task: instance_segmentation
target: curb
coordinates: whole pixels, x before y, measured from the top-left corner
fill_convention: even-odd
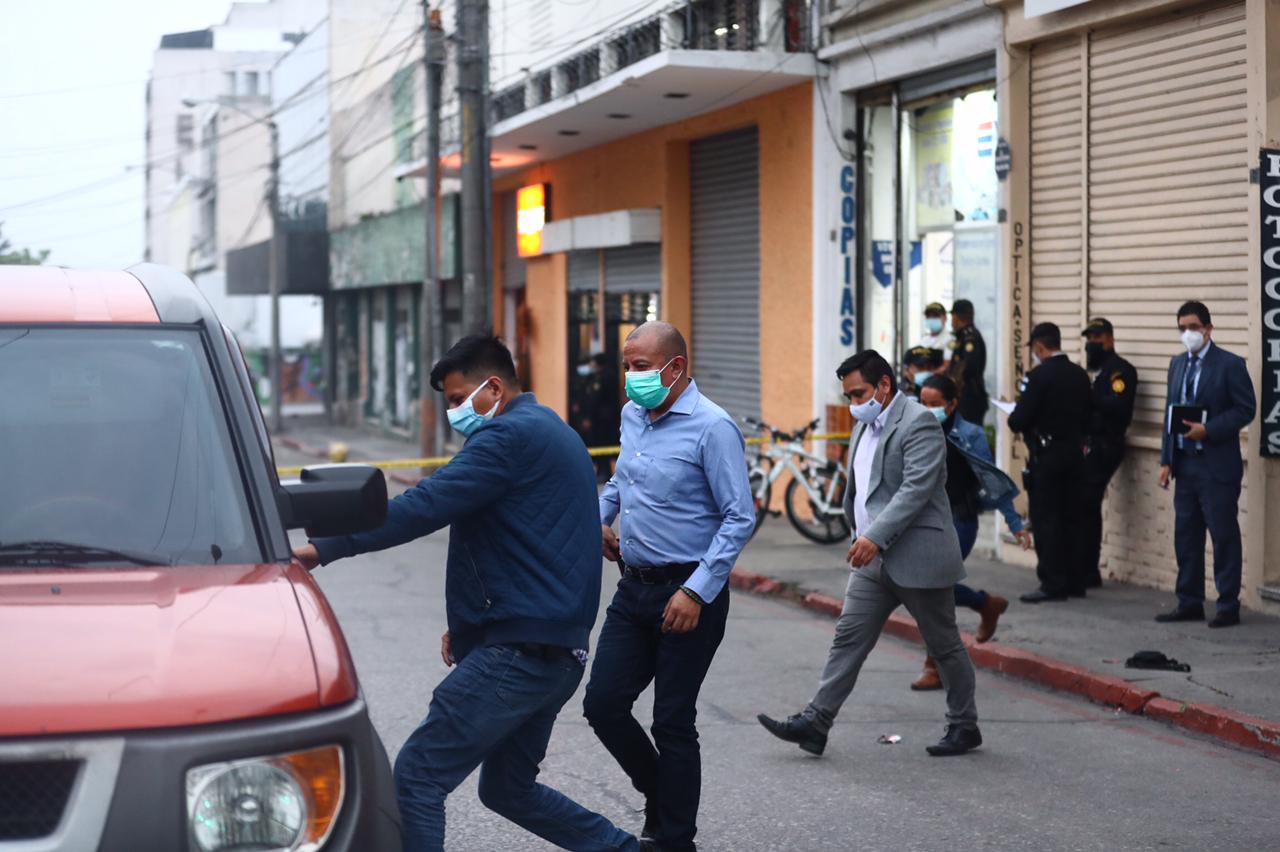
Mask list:
[[[1159,693],[1116,677],[1012,647],[977,643],[972,635],[962,631],[961,636],[975,666],[1083,697],[1102,705],[1119,708],[1131,714],[1144,716],[1280,760],[1280,723],[1239,713],[1214,705],[1189,703],[1163,697]],[[729,578],[731,588],[756,595],[789,601],[819,614],[834,618],[841,614],[842,602],[827,595],[803,591],[766,576],[735,569]],[[913,618],[894,613],[884,627],[885,634],[919,645],[924,643]]]
[[[328,461],[328,454],[326,450],[305,444],[293,438],[285,436],[273,437],[274,441],[287,448],[323,461]],[[411,487],[416,485],[421,481],[421,477],[414,477],[394,471],[383,471],[386,478],[399,484]]]

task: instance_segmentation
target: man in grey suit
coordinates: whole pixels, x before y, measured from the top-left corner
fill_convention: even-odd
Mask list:
[[[837,713],[854,688],[860,670],[893,610],[903,604],[916,620],[931,656],[936,660],[947,694],[947,728],[942,740],[926,749],[933,756],[960,755],[982,745],[976,714],[974,670],[956,627],[953,586],[966,576],[946,492],[946,438],[934,414],[897,389],[891,365],[874,350],[865,350],[845,360],[836,370],[857,425],[852,441],[844,509],[856,536],[847,556],[852,568],[836,633],[815,697],[802,712],[779,721],[762,714],[757,718],[772,734],[820,756]]]

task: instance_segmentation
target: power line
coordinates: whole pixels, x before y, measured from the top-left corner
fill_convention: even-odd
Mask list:
[[[258,120],[259,122],[269,120],[296,106],[304,100],[326,90],[331,92],[337,84],[354,78],[398,55],[402,58],[400,68],[412,52],[401,52],[409,43],[418,40],[416,31],[394,47],[385,55],[375,62],[362,66],[354,72],[332,80],[325,89],[321,89],[301,99],[294,100],[306,87]],[[41,205],[125,179],[131,175],[127,170],[118,174],[52,194],[1,207],[5,212]],[[133,169],[155,167],[177,158],[194,152],[179,149],[169,153],[149,159]],[[205,140],[205,144],[215,144],[252,128],[258,122],[247,122],[231,130],[218,133]],[[239,150],[246,146],[241,146],[227,153]],[[369,98],[376,98],[376,93]]]

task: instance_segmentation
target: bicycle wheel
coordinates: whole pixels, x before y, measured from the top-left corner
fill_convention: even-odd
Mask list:
[[[767,515],[771,497],[771,485],[768,481],[768,474],[762,467],[756,466],[749,469],[749,483],[755,507],[755,522],[752,532],[752,538],[758,531]]]
[[[844,472],[837,466],[834,471],[829,469],[811,470],[806,474],[822,495],[830,497],[829,507],[825,510],[813,501],[799,480],[793,478],[788,484],[785,494],[786,511],[788,518],[795,529],[809,540],[824,544],[832,544],[849,540],[850,530],[843,511],[844,481]],[[801,507],[808,505],[808,518],[801,513]]]

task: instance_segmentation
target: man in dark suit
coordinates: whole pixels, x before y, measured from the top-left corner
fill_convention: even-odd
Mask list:
[[[1030,454],[1029,472],[1025,480],[1028,492],[1030,516],[1038,560],[1039,588],[1020,596],[1022,602],[1035,604],[1068,600],[1069,596],[1084,597],[1086,585],[1083,563],[1081,472],[1084,459],[1084,441],[1091,410],[1091,390],[1088,374],[1061,351],[1061,333],[1057,324],[1039,323],[1031,331],[1029,346],[1038,365],[1027,375],[1018,404],[1007,420],[1010,429],[1023,435]]]
[[[1171,478],[1175,479],[1175,550],[1179,569],[1176,590],[1178,602],[1174,610],[1155,616],[1159,622],[1199,621],[1204,619],[1205,547],[1206,529],[1213,542],[1215,583],[1218,595],[1217,613],[1208,625],[1215,628],[1238,625],[1243,546],[1238,521],[1238,502],[1244,470],[1238,433],[1252,421],[1256,411],[1256,397],[1244,359],[1211,343],[1213,328],[1209,309],[1197,300],[1182,304],[1176,315],[1186,353],[1173,358],[1169,368],[1165,427],[1163,431],[1160,484],[1167,489]],[[1179,425],[1172,422],[1173,405],[1194,405],[1204,409],[1203,423],[1185,419]]]

